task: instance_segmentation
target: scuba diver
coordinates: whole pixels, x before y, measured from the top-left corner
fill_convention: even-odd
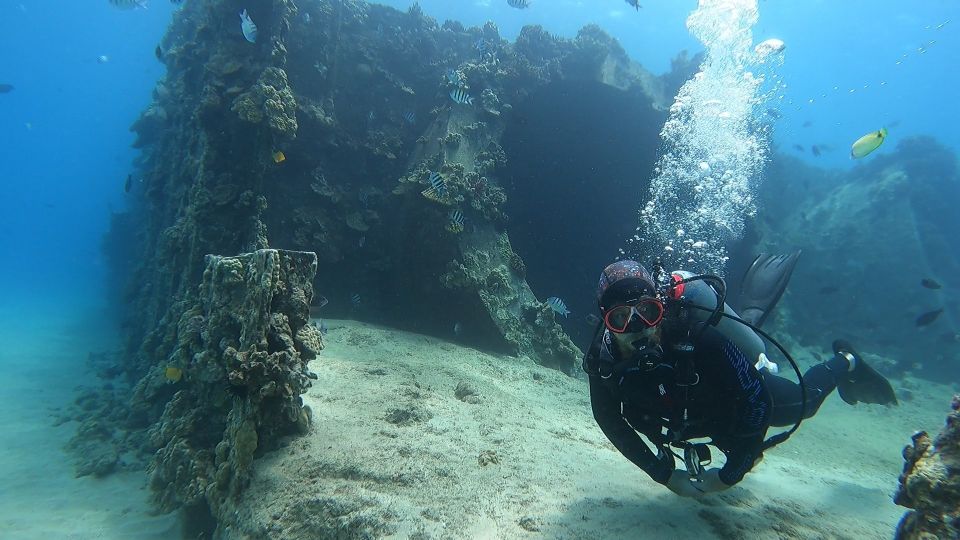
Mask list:
[[[737,483],[762,458],[763,451],[783,441],[798,428],[801,420],[812,416],[835,387],[844,401],[896,405],[897,401],[890,383],[863,360],[848,342],[838,340],[833,343],[834,358],[809,368],[802,376],[787,352],[759,328],[782,294],[799,256],[799,252],[786,256],[760,255],[755,259],[744,278],[740,316],[725,303],[726,285],[720,277],[679,271],[669,274],[657,265],[653,276],[636,261],[622,260],[604,268],[596,291],[601,318],[592,343],[581,366],[589,376],[591,403],[596,423],[618,450],[653,479],[680,496],[696,496],[725,489]],[[767,358],[761,334],[777,347],[792,364],[801,384],[776,375],[777,366]],[[707,439],[727,457],[722,468],[705,468],[712,462],[708,445],[690,440]],[[791,426],[791,430],[764,439],[769,426]],[[671,446],[682,450],[685,469],[675,468],[675,454]],[[639,435],[643,434],[657,449],[656,455]]]

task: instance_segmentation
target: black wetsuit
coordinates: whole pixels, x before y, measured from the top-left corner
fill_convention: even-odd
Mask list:
[[[671,442],[708,437],[726,456],[726,462],[720,471],[720,479],[729,486],[739,482],[762,454],[765,435],[769,426],[788,426],[796,422],[800,409],[800,386],[764,370],[761,375],[735,344],[711,326],[703,333],[691,354],[696,377],[686,377],[676,372],[679,356],[667,343],[661,364],[652,370],[643,370],[619,357],[608,330],[600,331],[584,359],[583,368],[589,375],[592,409],[598,425],[618,450],[656,481],[664,485],[674,469],[673,456],[665,451],[656,456],[638,434],[642,433],[659,447]],[[837,358],[813,367],[803,376],[807,394],[805,417],[813,415],[826,397],[836,386],[836,375],[846,371],[847,360]],[[680,385],[688,378],[696,382],[691,385]]]

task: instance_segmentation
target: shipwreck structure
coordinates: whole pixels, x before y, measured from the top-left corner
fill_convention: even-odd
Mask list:
[[[147,434],[137,439],[150,456],[151,483],[161,508],[184,508],[197,531],[213,530],[224,500],[241,490],[255,454],[310,423],[299,397],[310,383],[307,365],[322,348],[322,336],[308,315],[312,307],[325,317],[349,317],[453,338],[481,347],[528,358],[569,373],[581,356],[573,341],[586,325],[565,320],[567,332],[544,297],[568,291],[570,311],[581,317],[592,307],[593,275],[615,256],[620,240],[633,233],[635,202],[653,162],[667,104],[696,63],[681,55],[670,74],[656,78],[631,61],[617,43],[597,27],[587,26],[573,39],[558,38],[537,27],[525,27],[513,44],[501,38],[494,23],[468,29],[453,21],[439,25],[415,7],[406,12],[353,0],[186,1],[157,51],[168,73],[156,86],[153,102],[133,126],[142,155],[129,213],[117,215],[106,243],[116,267],[129,269],[126,374],[136,385],[126,427]],[[254,42],[244,38],[237,14],[244,8],[258,28]],[[569,246],[572,236],[592,241]],[[559,157],[546,166],[543,156]]]

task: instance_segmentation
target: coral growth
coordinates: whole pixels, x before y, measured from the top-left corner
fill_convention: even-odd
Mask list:
[[[286,73],[282,68],[270,67],[264,70],[259,79],[253,87],[236,98],[231,108],[242,120],[257,124],[265,122],[276,135],[292,139],[296,136],[298,126],[296,118],[297,103],[292,90],[289,85]]]
[[[960,468],[960,396],[954,396],[944,429],[932,441],[926,432],[917,432],[912,438],[912,444],[904,448],[903,455],[905,462],[903,472],[900,477],[900,486],[894,499],[897,504],[912,509],[905,514],[899,523],[895,537],[899,540],[922,540],[960,537],[960,477],[957,473]]]
[[[233,257],[209,256],[197,300],[191,305],[184,304],[175,333],[169,337],[171,351],[156,371],[143,378],[136,388],[134,402],[148,406],[165,397],[170,381],[159,374],[164,366],[176,366],[184,372],[171,399],[164,404],[162,416],[148,429],[149,443],[157,451],[149,467],[151,483],[161,508],[206,505],[215,516],[221,506],[242,489],[250,474],[255,451],[277,444],[279,436],[307,429],[310,411],[304,409],[300,396],[310,385],[306,365],[323,347],[322,336],[308,321],[316,259],[313,253],[262,250]]]

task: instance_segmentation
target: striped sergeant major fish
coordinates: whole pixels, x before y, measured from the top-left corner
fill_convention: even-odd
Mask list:
[[[440,201],[445,198],[447,193],[444,179],[439,172],[431,172],[429,179],[430,185],[429,187],[421,192],[423,196],[431,200]]]
[[[555,313],[562,315],[565,317],[570,313],[562,299],[554,296],[547,298],[546,303]]]
[[[521,9],[527,9],[530,5],[530,0],[507,0],[508,5],[514,8]]]
[[[453,233],[457,234],[463,232],[464,228],[464,217],[462,213],[459,209],[455,209],[449,213],[449,223],[446,229]]]
[[[449,95],[454,102],[460,104],[464,104],[473,105],[473,97],[461,88],[458,88],[451,91]]]

